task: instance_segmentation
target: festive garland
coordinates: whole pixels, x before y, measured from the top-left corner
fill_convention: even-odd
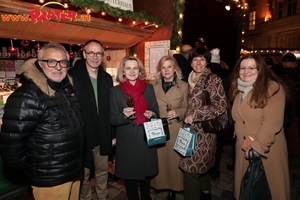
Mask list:
[[[103,11],[114,17],[123,17],[134,20],[142,20],[162,26],[164,25],[164,23],[162,19],[155,17],[149,16],[144,12],[133,12],[128,10],[124,10],[117,8],[111,6],[103,1],[95,0],[70,0],[70,1],[75,7],[82,8],[88,8],[93,10],[94,12]],[[62,1],[64,0],[59,0]]]
[[[183,0],[175,0],[173,5],[174,7],[174,14],[173,23],[174,23],[172,32],[171,41],[171,49],[175,50],[176,49],[180,47],[182,43],[182,34],[183,20],[183,16],[180,19],[180,15],[184,15],[183,14],[185,10],[185,6],[184,5],[185,1]],[[180,32],[181,34],[178,33]]]
[[[148,16],[144,11],[140,12],[134,12],[127,10],[122,10],[118,8],[113,7],[103,1],[95,0],[70,0],[70,1],[75,7],[80,8],[88,8],[93,10],[94,12],[103,11],[114,17],[123,17],[134,20],[142,20],[162,26],[164,25],[164,21],[161,19],[156,17]],[[183,17],[181,18],[180,19],[179,15],[184,13],[185,8],[184,4],[186,0],[174,0],[173,7],[174,5],[174,12],[173,23],[174,23],[172,32],[171,41],[171,49],[175,49],[180,47],[182,42],[182,35]],[[180,30],[181,34],[178,34]],[[64,0],[60,0],[61,2]]]

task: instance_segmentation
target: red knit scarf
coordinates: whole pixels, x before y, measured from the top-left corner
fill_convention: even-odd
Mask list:
[[[146,88],[146,81],[138,78],[136,81],[135,85],[132,85],[127,79],[125,82],[121,82],[120,85],[121,90],[127,95],[132,97],[134,101],[134,109],[136,117],[135,121],[134,119],[135,124],[144,124],[142,123],[146,122],[146,118],[144,115],[145,111],[148,110],[148,106],[146,100],[143,95],[144,92]]]

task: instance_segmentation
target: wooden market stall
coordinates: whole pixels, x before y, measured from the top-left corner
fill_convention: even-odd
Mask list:
[[[15,69],[15,74],[11,73],[10,77],[6,77],[7,71],[1,73],[1,70],[7,70],[6,64],[14,62],[14,64],[19,65],[26,60],[29,56],[33,57],[34,53],[32,49],[19,45],[20,41],[28,41],[35,46],[40,43],[53,42],[61,43],[70,46],[68,50],[72,51],[72,45],[80,46],[90,39],[95,39],[101,41],[105,47],[106,55],[110,55],[112,59],[104,59],[104,63],[105,67],[116,68],[121,58],[130,53],[130,48],[135,47],[135,52],[140,59],[144,62],[144,45],[145,41],[170,39],[172,30],[172,18],[169,13],[173,13],[173,0],[168,0],[163,2],[156,0],[142,3],[139,1],[134,2],[134,7],[136,11],[142,11],[149,10],[148,14],[156,16],[146,18],[154,21],[150,23],[138,17],[132,20],[132,17],[124,16],[121,21],[119,16],[111,15],[98,11],[87,16],[87,9],[76,7],[70,4],[68,8],[62,8],[61,5],[50,5],[44,6],[37,0],[13,0],[15,1],[0,0],[0,81],[11,79],[13,75],[18,74],[18,69]],[[68,20],[60,18],[59,20],[52,19],[45,21],[35,21],[30,14],[33,10],[38,11],[52,12],[53,9],[66,10],[67,12],[74,11],[81,20]],[[5,195],[10,192],[19,188],[21,185],[12,183],[6,179],[3,170],[3,165],[0,158],[0,199],[4,199]],[[17,47],[19,53],[13,56],[9,54],[10,45]],[[7,39],[11,41],[9,45],[4,44]],[[23,47],[28,53],[22,54]],[[0,105],[2,99],[0,96]],[[164,23],[164,27],[160,26]]]

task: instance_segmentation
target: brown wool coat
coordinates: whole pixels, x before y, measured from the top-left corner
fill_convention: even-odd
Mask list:
[[[285,100],[285,95],[283,89],[280,88],[279,92],[268,100],[267,106],[262,109],[252,109],[248,103],[251,96],[251,91],[246,97],[242,103],[240,103],[242,93],[238,94],[234,101],[232,109],[232,115],[235,125],[235,134],[237,139],[236,144],[236,157],[234,177],[234,195],[236,199],[239,199],[239,195],[242,176],[243,176],[248,166],[248,162],[244,157],[244,153],[241,148],[245,138],[249,136],[253,137],[255,139],[250,146],[265,157],[262,159],[272,196],[272,200],[290,200],[289,174],[288,165],[287,148],[285,136],[284,137],[283,123]],[[269,92],[271,94],[278,89],[278,84],[270,81]]]
[[[157,150],[158,151],[158,155],[159,173],[153,178],[151,182],[151,186],[156,189],[170,189],[176,191],[183,191],[183,175],[182,171],[177,167],[181,157],[173,148],[178,134],[179,129],[183,126],[183,119],[185,115],[187,107],[187,100],[188,84],[180,80],[176,84],[176,85],[169,89],[168,93],[164,93],[161,82],[160,80],[150,81],[154,85],[154,89],[159,107],[160,115],[161,117],[165,117],[167,113],[166,108],[167,103],[172,103],[172,108],[178,115],[180,119],[172,119],[171,122],[173,124],[169,124],[170,140],[168,140],[164,146],[160,146]]]
[[[208,74],[211,74],[211,69],[206,68],[199,78],[195,86],[191,92],[189,85],[187,116],[192,115],[195,126],[193,131],[198,134],[196,149],[195,153],[190,157],[185,157],[180,161],[179,166],[182,170],[191,173],[195,173],[202,174],[207,172],[210,168],[214,166],[215,159],[216,145],[216,134],[209,133],[205,133],[202,128],[200,122],[210,119],[213,119],[222,114],[226,109],[226,98],[223,85],[221,80],[218,76],[214,74],[210,75],[208,81],[208,85],[207,89],[210,95],[211,105],[202,106],[202,92],[204,88],[204,84]]]

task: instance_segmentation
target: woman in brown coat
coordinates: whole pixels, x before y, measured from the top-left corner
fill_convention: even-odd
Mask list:
[[[211,55],[208,49],[204,47],[199,47],[193,49],[189,57],[193,70],[190,74],[188,80],[189,85],[188,90],[188,106],[185,123],[194,124],[194,131],[198,136],[195,153],[190,157],[185,157],[180,161],[179,166],[184,172],[184,199],[189,200],[200,200],[211,200],[210,191],[211,187],[210,182],[210,177],[208,173],[209,168],[214,167],[216,147],[216,134],[210,133],[205,133],[203,130],[200,122],[218,117],[226,110],[226,97],[222,81],[217,75],[213,74],[207,66],[211,59]],[[202,98],[204,88],[208,91],[211,101],[211,105],[203,105]]]
[[[234,177],[234,197],[239,200],[240,192],[241,180],[246,170],[249,163],[247,159],[248,152],[251,148],[257,153],[261,155],[267,178],[273,200],[290,200],[289,176],[287,150],[286,142],[284,134],[283,124],[285,101],[285,92],[279,78],[269,69],[260,55],[256,54],[248,54],[240,58],[235,67],[232,76],[232,81],[230,91],[230,96],[233,101],[232,116],[235,122],[236,148],[236,157]]]
[[[182,171],[178,168],[178,164],[180,160],[180,155],[175,152],[173,148],[178,134],[179,129],[183,126],[183,118],[186,112],[187,104],[187,92],[188,84],[181,80],[182,76],[181,71],[175,60],[172,56],[167,55],[162,57],[158,63],[157,70],[157,79],[150,82],[153,84],[155,93],[159,108],[160,113],[160,117],[166,117],[170,120],[169,127],[170,138],[165,145],[158,148],[158,157],[159,171],[158,175],[153,178],[151,182],[151,186],[156,189],[170,189],[168,199],[175,200],[175,191],[183,191],[183,175]],[[166,107],[167,104],[172,105],[171,111],[167,112]]]

